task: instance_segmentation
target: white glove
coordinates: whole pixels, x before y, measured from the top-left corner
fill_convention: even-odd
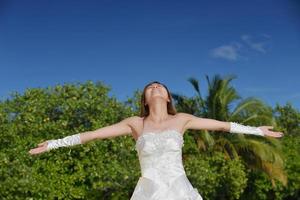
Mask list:
[[[262,130],[260,128],[256,127],[249,126],[245,126],[241,124],[239,124],[235,122],[230,122],[230,131],[228,132],[233,133],[237,133],[248,134],[264,136],[264,134]]]
[[[58,149],[56,148],[62,147],[73,146],[78,144],[82,144],[80,138],[80,133],[73,135],[65,137],[65,138],[54,140],[48,140],[47,143],[47,151],[49,151],[53,149]]]

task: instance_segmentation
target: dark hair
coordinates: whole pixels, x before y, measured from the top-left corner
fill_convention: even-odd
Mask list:
[[[141,98],[141,104],[140,117],[144,117],[149,115],[149,106],[147,105],[145,105],[145,92],[148,86],[154,83],[157,83],[163,85],[166,89],[168,93],[168,96],[170,100],[170,102],[167,102],[167,110],[168,114],[175,115],[177,113],[176,109],[173,105],[172,101],[172,97],[166,85],[158,81],[153,81],[149,83],[144,87],[143,92]]]

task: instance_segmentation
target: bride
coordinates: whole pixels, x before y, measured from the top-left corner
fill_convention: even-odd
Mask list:
[[[79,133],[60,139],[47,140],[41,143],[37,147],[30,150],[30,154],[38,154],[52,150],[57,148],[83,144],[96,139],[102,139],[125,135],[132,135],[136,142],[136,150],[138,154],[142,176],[139,179],[133,192],[130,200],[203,200],[197,189],[192,186],[185,173],[182,161],[182,147],[184,144],[183,135],[187,129],[220,131],[241,134],[249,134],[261,136],[282,137],[284,133],[271,131],[272,126],[263,126],[257,127],[247,126],[233,122],[227,122],[206,118],[202,118],[186,113],[177,113],[172,104],[171,94],[165,85],[157,81],[153,81],[146,85],[144,88],[141,100],[141,116],[134,116],[126,118],[115,124],[100,128],[96,130]]]

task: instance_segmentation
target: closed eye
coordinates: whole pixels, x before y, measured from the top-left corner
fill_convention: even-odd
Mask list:
[[[154,85],[148,86],[147,90],[149,88],[153,88],[155,86]],[[157,85],[159,87],[163,87],[161,85]]]

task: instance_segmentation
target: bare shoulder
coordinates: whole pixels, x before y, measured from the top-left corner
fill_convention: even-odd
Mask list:
[[[123,120],[133,129],[134,129],[133,132],[135,131],[137,127],[139,127],[142,122],[143,118],[139,116],[133,116],[129,117]]]
[[[188,121],[192,119],[192,118],[196,116],[193,115],[188,113],[180,112],[178,114],[177,112],[177,117],[181,120]]]
[[[139,132],[141,132],[143,120],[143,117],[137,116],[132,116],[130,117],[129,117],[125,119],[128,125],[129,127],[130,125],[132,135],[134,139],[137,139],[139,135]]]
[[[122,121],[126,123],[130,126],[134,126],[138,125],[139,122],[142,118],[138,116],[131,116],[129,117],[128,117],[122,120]]]
[[[180,123],[182,127],[183,132],[184,132],[189,129],[190,129],[189,123],[195,118],[195,116],[191,114],[182,112],[178,112],[176,118],[177,116],[177,121],[180,122]]]

